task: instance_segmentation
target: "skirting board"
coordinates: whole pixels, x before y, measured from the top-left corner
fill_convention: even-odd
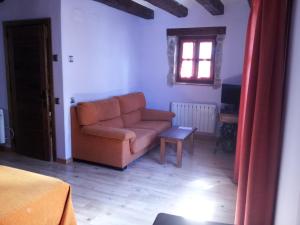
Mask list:
[[[65,159],[61,159],[57,158],[56,161],[58,163],[64,164],[68,164],[73,162],[73,158]]]

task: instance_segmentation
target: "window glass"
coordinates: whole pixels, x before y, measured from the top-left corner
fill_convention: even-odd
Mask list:
[[[192,59],[194,56],[194,42],[183,42],[182,49],[182,59]]]
[[[199,61],[198,68],[198,78],[210,78],[211,74],[211,62],[209,61]]]
[[[211,42],[200,42],[199,51],[199,59],[211,59],[212,55],[212,49],[213,43]]]
[[[182,78],[191,78],[193,75],[193,61],[189,60],[183,60],[182,63],[181,67],[180,76]]]

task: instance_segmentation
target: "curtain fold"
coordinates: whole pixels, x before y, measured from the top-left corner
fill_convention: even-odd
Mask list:
[[[281,145],[282,113],[288,39],[288,32],[291,8],[291,0],[278,0],[274,1],[266,0],[253,0],[248,26],[245,57],[239,118],[239,123],[234,177],[236,182],[238,182],[238,189],[235,224],[238,225],[272,225],[274,216],[278,175],[281,153]]]

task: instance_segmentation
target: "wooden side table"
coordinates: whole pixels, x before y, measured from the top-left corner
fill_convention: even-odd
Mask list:
[[[190,138],[190,149],[193,154],[193,152],[194,134],[196,130],[196,128],[186,127],[173,127],[159,134],[160,140],[160,160],[161,164],[165,163],[165,149],[166,142],[176,144],[177,148],[177,167],[181,167],[182,165],[183,144],[183,143],[186,139]]]
[[[237,124],[238,122],[238,114],[222,113],[220,113],[220,122],[232,124]]]
[[[237,128],[238,118],[238,114],[228,113],[221,113],[219,117],[219,121],[222,123],[221,132],[221,136],[217,142],[216,144],[215,153],[217,152],[218,148],[218,147],[221,143],[222,148],[224,151],[233,152],[234,150],[236,139]]]

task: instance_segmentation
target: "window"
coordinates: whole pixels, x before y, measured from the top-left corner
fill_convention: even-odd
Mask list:
[[[179,38],[179,54],[177,64],[177,69],[176,80],[177,82],[194,83],[213,84],[214,80],[214,61],[215,37],[195,37],[191,38]]]
[[[168,58],[169,66],[169,71],[167,81],[169,85],[173,85],[177,83],[182,84],[199,84],[212,85],[214,89],[220,87],[221,81],[220,77],[222,60],[222,52],[223,42],[226,32],[226,27],[200,27],[196,28],[179,28],[167,29]]]

